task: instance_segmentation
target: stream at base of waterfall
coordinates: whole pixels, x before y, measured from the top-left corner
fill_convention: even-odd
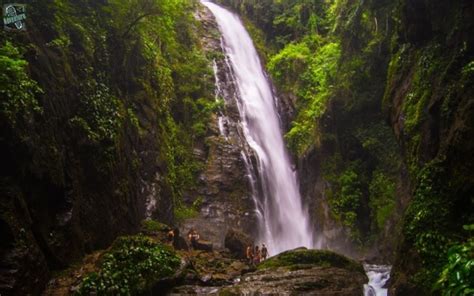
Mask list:
[[[390,277],[391,266],[387,265],[382,265],[364,264],[364,268],[369,279],[368,284],[364,285],[364,296],[387,296],[387,292],[386,285]]]

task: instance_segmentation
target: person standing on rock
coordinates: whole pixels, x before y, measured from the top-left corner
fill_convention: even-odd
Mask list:
[[[253,251],[252,253],[253,247],[250,245],[249,244],[246,250],[246,257],[248,261],[248,262],[250,266],[253,262]]]
[[[254,260],[254,264],[256,265],[260,263],[261,259],[261,252],[258,245],[256,246],[255,247]]]
[[[188,238],[190,241],[191,245],[193,249],[196,249],[197,242],[200,238],[199,233],[198,235],[197,231],[193,228],[192,227],[188,234]]]
[[[261,253],[261,258],[262,260],[266,260],[266,258],[267,258],[269,254],[268,255],[268,251],[265,245],[266,244],[262,244]]]

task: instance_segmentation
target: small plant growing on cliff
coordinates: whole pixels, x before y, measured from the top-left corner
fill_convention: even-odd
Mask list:
[[[42,92],[35,81],[30,79],[26,71],[27,63],[21,56],[20,50],[11,43],[7,41],[0,49],[0,95],[3,99],[0,103],[0,116],[6,120],[11,127],[16,127],[19,121],[26,121],[32,117],[35,113],[41,113],[42,110],[35,97],[35,94]]]
[[[435,285],[435,289],[440,290],[444,296],[459,295],[472,295],[474,292],[474,237],[471,237],[467,242],[455,245],[448,250],[448,262],[444,267],[440,277]],[[464,229],[471,232],[471,235],[474,231],[474,224],[469,225],[465,225]]]
[[[117,239],[110,251],[104,255],[98,272],[90,273],[83,281],[78,292],[79,295],[134,295],[142,293],[151,287],[158,280],[173,274],[180,264],[180,259],[171,249],[155,242],[151,239],[141,235],[122,238]]]

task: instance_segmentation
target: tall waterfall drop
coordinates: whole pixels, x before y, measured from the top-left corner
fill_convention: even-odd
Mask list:
[[[260,234],[259,241],[266,243],[271,255],[290,249],[302,246],[310,247],[314,246],[312,231],[310,226],[307,212],[303,209],[296,176],[292,169],[289,157],[285,147],[276,106],[276,102],[255,48],[251,39],[238,16],[213,3],[202,0],[203,4],[208,7],[215,17],[223,37],[223,47],[234,74],[239,100],[238,104],[243,133],[247,142],[256,154],[258,162],[258,177],[261,189],[256,197],[260,223]],[[249,161],[246,161],[247,165],[251,165]]]

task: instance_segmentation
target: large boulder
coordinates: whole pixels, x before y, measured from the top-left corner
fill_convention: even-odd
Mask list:
[[[363,295],[363,285],[367,283],[368,279],[361,264],[344,256],[329,251],[309,250],[302,248],[285,252],[269,259],[260,264],[257,271],[245,274],[242,278],[239,284],[222,289],[220,294],[239,295],[340,295],[344,296]]]
[[[245,259],[247,246],[252,245],[253,241],[250,236],[238,230],[234,229],[229,229],[225,237],[225,246],[231,253],[234,258]]]
[[[364,269],[361,263],[334,252],[326,250],[309,250],[306,248],[303,247],[287,251],[279,254],[264,261],[258,265],[258,270],[269,269],[273,269],[281,267],[292,269],[296,269],[302,266],[314,266],[333,267],[361,273],[365,275]]]

